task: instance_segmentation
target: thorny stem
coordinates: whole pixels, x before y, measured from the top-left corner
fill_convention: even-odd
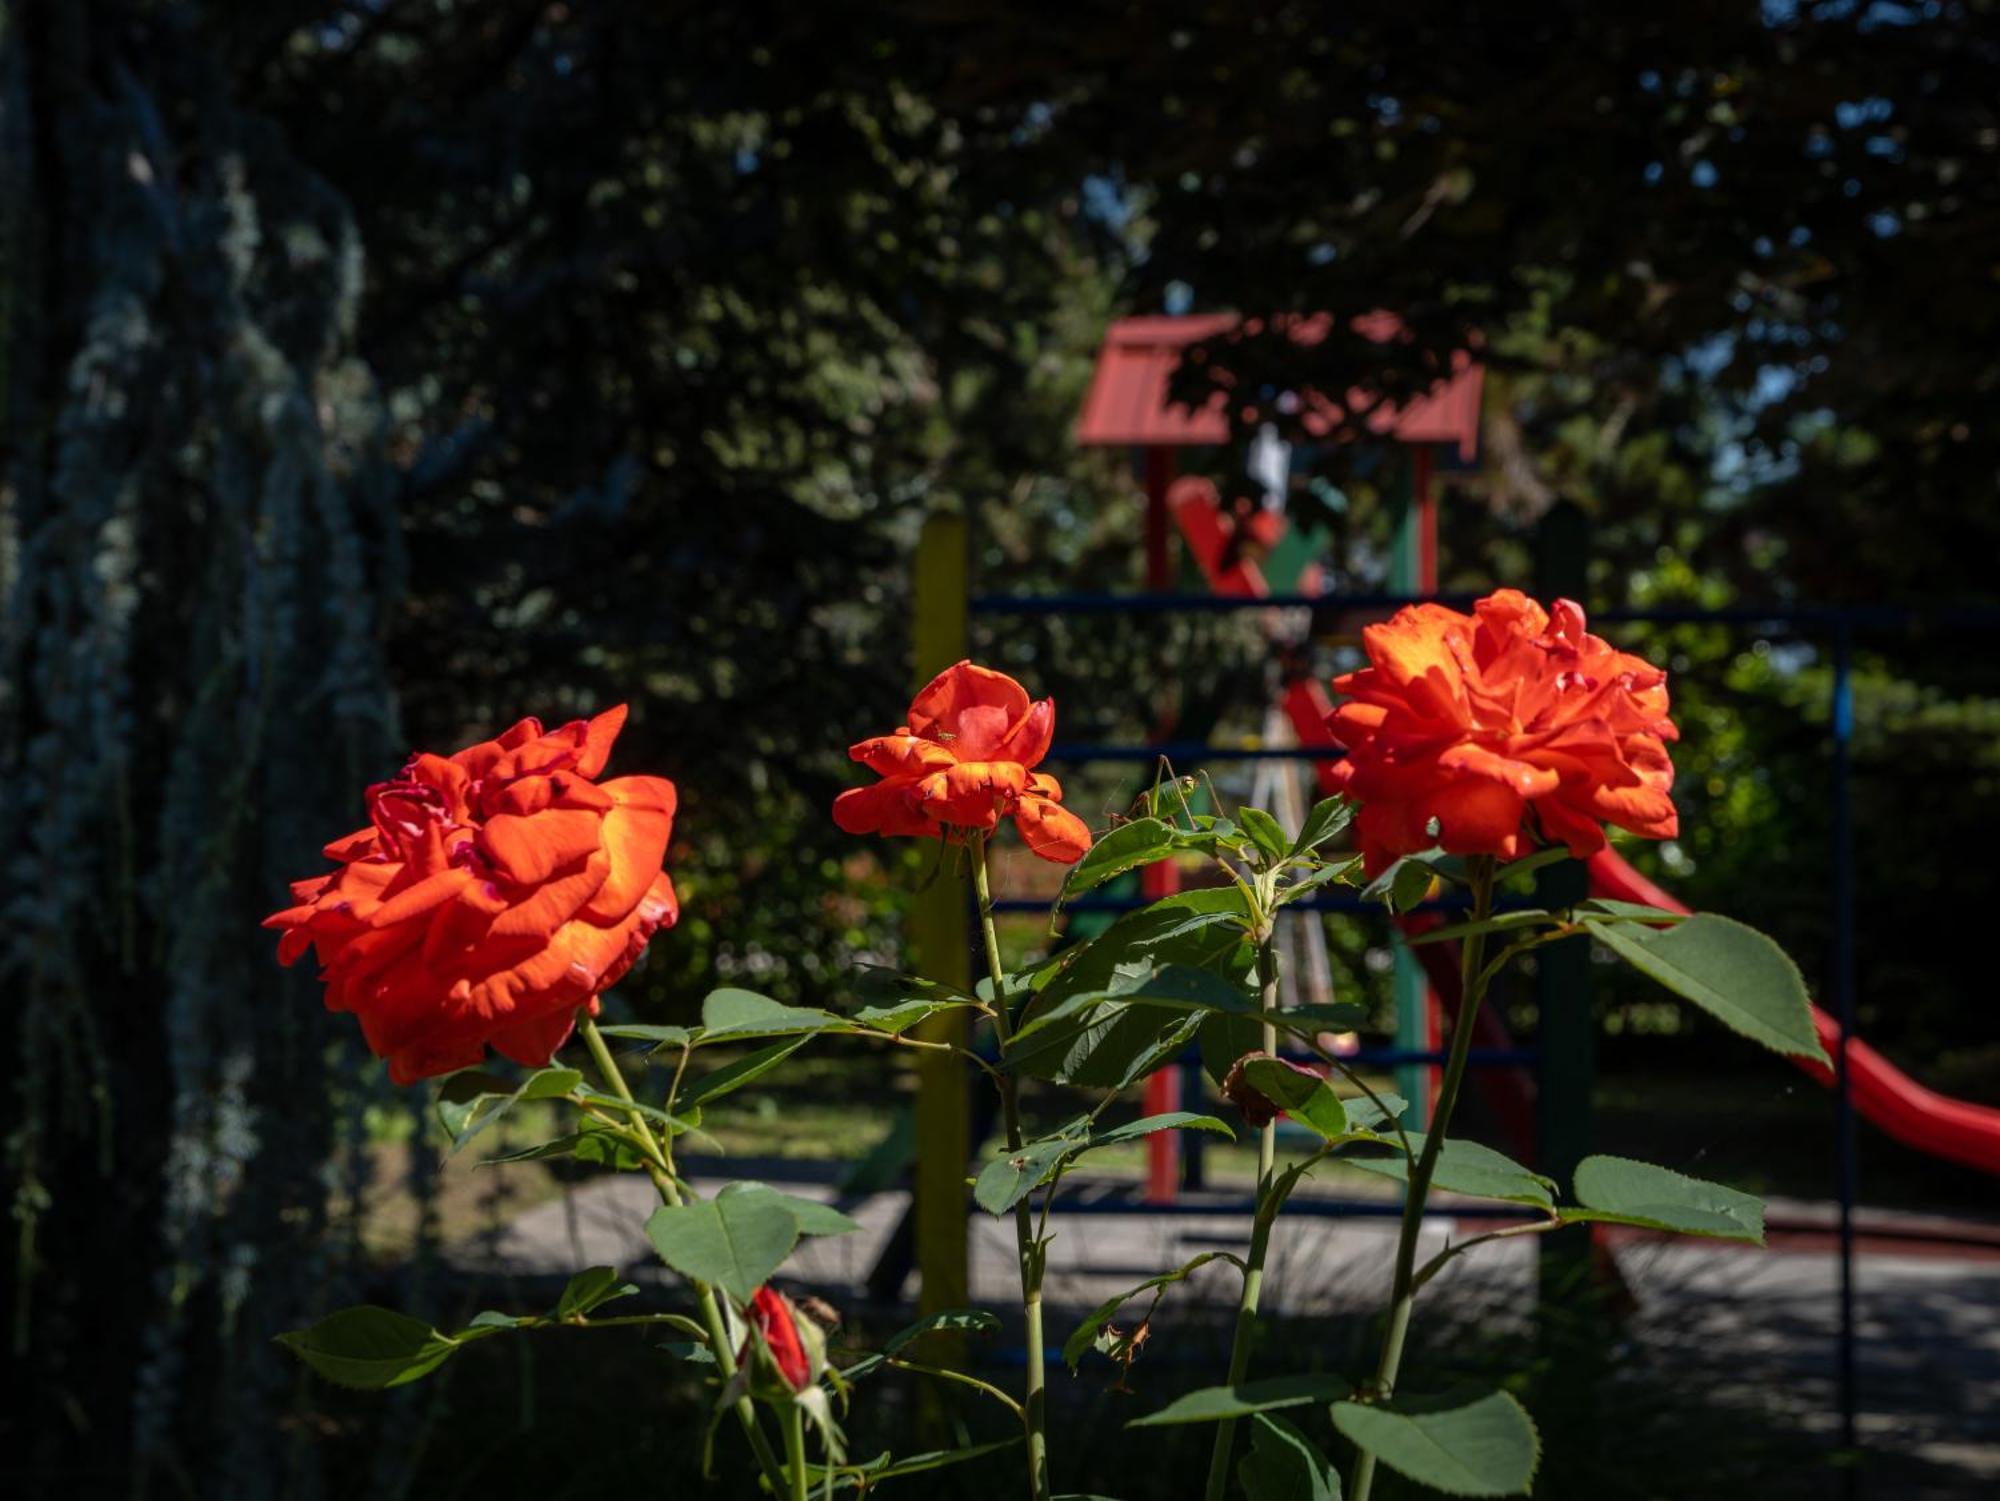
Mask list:
[[[671,1159],[652,1132],[593,1017],[579,1011],[578,1028],[607,1088],[629,1107],[633,1128],[646,1149],[647,1169],[664,1204],[678,1208],[684,1200],[671,1169]],[[725,1385],[735,1376],[736,1364],[719,1305],[709,1284],[690,1278],[711,1351]],[[754,1404],[744,1395],[734,1405],[740,1425],[775,1495],[786,1482],[785,1472],[761,1427]]]
[[[1258,1159],[1258,1202],[1242,1283],[1227,1378],[1231,1387],[1242,1382],[1248,1371],[1270,1233],[1285,1195],[1278,1187],[1275,1172],[1277,1122],[1275,1116],[1260,1129]],[[1277,1011],[1279,976],[1273,924],[1258,905],[1252,908],[1257,927],[1258,963],[1261,992],[1260,1007],[1267,1017],[1263,1024],[1262,1047],[1267,1054],[1277,1052],[1277,1026],[1268,1018]],[[1206,1501],[1222,1501],[1226,1488],[1236,1422],[1227,1418],[1217,1425],[1205,1491]]]
[[[1028,1198],[1025,1196],[1015,1205],[1015,1225],[1026,1332],[1026,1375],[1023,1390],[1023,1422],[1028,1446],[1030,1493],[1033,1501],[1048,1501],[1051,1483],[1046,1438],[1046,1372],[1042,1321],[1043,1252],[1035,1234]],[[984,835],[978,831],[969,836],[971,862],[985,951],[994,990],[991,1020],[1002,1053],[1003,1067],[994,1076],[1001,1100],[1008,1152],[1019,1153],[1022,1143],[1017,1078],[1004,1068],[1004,1053],[1011,1035],[1004,974],[996,933]]]
[[[784,1423],[789,1486],[788,1495],[795,1501],[808,1501],[809,1495],[805,1445],[804,1408],[794,1400],[785,1406]]]
[[[1372,1391],[1375,1400],[1385,1400],[1394,1392],[1418,1284],[1415,1261],[1427,1197],[1467,1067],[1477,1012],[1491,974],[1481,966],[1486,934],[1474,930],[1461,939],[1461,990],[1460,1003],[1436,1107],[1420,1154],[1410,1173],[1400,1231],[1388,1323]],[[1482,922],[1491,915],[1496,863],[1491,855],[1471,859],[1468,872],[1473,899],[1472,923]],[[1347,1501],[1368,1501],[1376,1467],[1373,1452],[1358,1451],[1347,1489]]]

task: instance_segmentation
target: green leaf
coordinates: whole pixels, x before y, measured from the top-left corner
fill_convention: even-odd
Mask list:
[[[712,991],[703,1002],[703,1041],[725,1038],[775,1037],[826,1031],[837,1032],[854,1030],[850,1021],[818,1008],[792,1007],[748,990],[726,987]]]
[[[277,1339],[325,1379],[353,1389],[378,1390],[413,1382],[434,1370],[460,1348],[457,1342],[419,1320],[376,1306],[359,1306],[333,1313],[305,1330],[282,1333]]]
[[[1364,1094],[1346,1098],[1343,1102],[1348,1118],[1349,1131],[1385,1132],[1393,1133],[1394,1127],[1408,1109],[1408,1101],[1391,1092],[1378,1090],[1372,1099]]]
[[[1201,1389],[1181,1396],[1161,1410],[1129,1422],[1128,1427],[1160,1426],[1217,1421],[1343,1398],[1351,1391],[1351,1384],[1335,1375],[1318,1374],[1285,1376]]]
[[[865,1357],[840,1373],[843,1380],[853,1382],[871,1374],[908,1347],[935,1333],[947,1331],[967,1331],[983,1335],[995,1333],[1001,1326],[997,1317],[982,1310],[958,1309],[942,1311],[925,1317],[899,1331],[886,1342],[881,1350]]]
[[[1300,1429],[1284,1418],[1261,1413],[1252,1418],[1252,1448],[1239,1463],[1238,1477],[1247,1501],[1341,1501],[1342,1485],[1337,1469]]]
[[[694,1364],[713,1365],[717,1363],[713,1352],[706,1344],[691,1340],[660,1342],[656,1347],[675,1359]]]
[[[1003,1451],[1018,1445],[1022,1440],[1018,1436],[947,1450],[928,1451],[899,1459],[886,1452],[863,1464],[837,1464],[830,1467],[831,1483],[836,1492],[858,1489],[872,1495],[880,1482],[931,1471]],[[828,1483],[829,1467],[822,1463],[809,1461],[805,1466],[808,1489],[813,1496],[820,1496]]]
[[[1106,1004],[1141,1005],[1204,1013],[1250,1014],[1254,1009],[1251,996],[1242,986],[1212,971],[1183,964],[1171,964],[1156,970],[1119,973],[1108,989],[1072,992],[1036,1010],[1011,1041],[1019,1046],[1045,1028],[1069,1020],[1085,1025],[1089,1013]]]
[[[1219,1259],[1226,1260],[1242,1270],[1244,1263],[1232,1253],[1216,1251],[1200,1254],[1181,1266],[1148,1279],[1102,1303],[1073,1332],[1063,1347],[1063,1357],[1073,1372],[1082,1357],[1092,1346],[1100,1331],[1125,1303],[1150,1291],[1157,1291],[1185,1279],[1202,1266]]]
[[[1260,808],[1246,806],[1239,809],[1238,817],[1254,842],[1272,864],[1281,860],[1289,853],[1292,842],[1275,817]]]
[[[1579,918],[1598,916],[1610,921],[1635,922],[1654,924],[1677,924],[1686,920],[1691,914],[1653,906],[1604,898],[1592,898],[1578,904],[1575,910]]]
[[[1455,940],[1475,934],[1506,931],[1516,928],[1552,924],[1557,920],[1544,909],[1517,909],[1498,913],[1483,919],[1450,923],[1427,931],[1408,940],[1414,946]]]
[[[1424,856],[1406,856],[1393,863],[1363,889],[1362,895],[1365,899],[1382,901],[1396,914],[1406,913],[1420,904],[1428,897],[1433,882],[1439,873]]]
[[[1065,1159],[1080,1149],[1088,1139],[1080,1135],[1054,1135],[1025,1143],[1018,1151],[1009,1152],[985,1165],[975,1181],[974,1198],[979,1205],[995,1216],[1003,1215],[1055,1174]]]
[[[1540,1457],[1538,1439],[1532,1421],[1511,1394],[1493,1393],[1465,1405],[1448,1405],[1436,1400],[1398,1398],[1381,1407],[1338,1401],[1332,1408],[1332,1422],[1344,1436],[1391,1468],[1420,1483],[1455,1496],[1497,1496],[1527,1494]]]
[[[760,1049],[702,1076],[680,1091],[674,1102],[677,1111],[686,1111],[745,1086],[775,1068],[810,1039],[806,1035],[784,1039]]]
[[[888,1035],[901,1035],[932,1016],[947,1011],[972,1007],[975,1003],[968,999],[951,999],[931,1000],[911,998],[895,1004],[876,1006],[864,1006],[853,1013],[851,1019],[858,1027]]]
[[[623,1282],[617,1269],[606,1266],[588,1268],[571,1278],[550,1316],[559,1321],[582,1318],[603,1304],[639,1292],[637,1285]]]
[[[1547,1208],[1553,1205],[1554,1184],[1492,1148],[1466,1140],[1448,1139],[1441,1148],[1432,1180],[1432,1187],[1468,1196]],[[1342,1158],[1347,1165],[1407,1183],[1411,1164],[1400,1154],[1390,1158]],[[1421,1155],[1426,1137],[1421,1133],[1411,1132],[1406,1134],[1412,1152]]]
[[[517,1084],[481,1070],[468,1070],[449,1076],[440,1089],[437,1105],[438,1116],[452,1138],[450,1153],[458,1151],[517,1104],[526,1101],[567,1096],[582,1083],[582,1073],[569,1068],[546,1068],[536,1071]]]
[[[1763,1203],[1757,1197],[1654,1165],[1617,1157],[1598,1155],[1583,1159],[1575,1173],[1575,1195],[1583,1208],[1562,1210],[1563,1219],[1625,1224],[1756,1244],[1763,1244]]]
[[[891,1007],[906,1001],[965,1001],[973,999],[973,992],[922,976],[879,965],[861,964],[855,970],[855,990],[857,998],[870,1007]]]
[[[1329,1141],[1339,1138],[1348,1131],[1348,1119],[1344,1104],[1325,1078],[1303,1075],[1275,1058],[1257,1058],[1245,1063],[1243,1073],[1246,1082],[1260,1094],[1279,1105],[1292,1119]]]
[[[461,1342],[487,1334],[500,1332],[517,1328],[527,1321],[520,1316],[512,1315],[493,1310],[485,1310],[473,1316],[458,1336]]]
[[[1196,1129],[1218,1133],[1233,1140],[1234,1130],[1227,1124],[1213,1115],[1176,1111],[1141,1118],[1093,1135],[1082,1150],[1086,1152],[1135,1140],[1164,1130],[1177,1129]]]
[[[1192,831],[1177,829],[1173,830],[1176,849],[1216,858],[1227,854],[1245,858],[1251,846],[1250,837],[1231,820],[1207,815],[1194,815]]]
[[[1330,884],[1359,884],[1364,862],[1363,857],[1355,856],[1346,860],[1324,864],[1313,870],[1297,881],[1280,887],[1277,894],[1276,904],[1281,907],[1290,902],[1309,896],[1318,889]]]
[[[1709,914],[1698,914],[1664,930],[1585,919],[1595,938],[1636,968],[1712,1014],[1730,1028],[1780,1053],[1828,1063],[1814,1028],[1808,994],[1798,967],[1773,940],[1742,923]]]
[[[646,1223],[647,1235],[665,1264],[683,1275],[721,1288],[742,1304],[779,1268],[796,1244],[800,1231],[796,1216],[775,1192],[730,1194],[657,1209]]]
[[[1148,817],[1133,820],[1115,827],[1095,842],[1087,853],[1072,867],[1057,899],[1057,907],[1074,896],[1092,889],[1130,870],[1153,863],[1173,853],[1176,847],[1175,832],[1157,818]]]
[[[972,1309],[958,1309],[943,1311],[926,1316],[897,1332],[883,1345],[881,1354],[895,1355],[927,1335],[942,1331],[966,1331],[987,1335],[995,1333],[1001,1328],[999,1319],[988,1311]]]
[[[1543,868],[1571,858],[1566,846],[1558,844],[1547,847],[1527,856],[1499,866],[1495,873],[1497,882],[1505,882],[1511,879],[1525,876]]]
[[[778,1190],[765,1183],[752,1180],[732,1183],[723,1188],[717,1197],[724,1199],[744,1195],[761,1195],[782,1204],[792,1215],[801,1235],[826,1236],[853,1233],[861,1228],[859,1223],[829,1204]]]
[[[1316,803],[1303,822],[1299,833],[1290,850],[1293,855],[1301,855],[1316,849],[1344,831],[1350,823],[1356,809],[1345,797],[1333,796]]]
[[[1199,1129],[1218,1132],[1233,1139],[1233,1129],[1214,1116],[1184,1112],[1171,1112],[1139,1119],[1091,1136],[1084,1135],[1081,1118],[1052,1135],[1025,1143],[1018,1152],[1010,1152],[988,1163],[975,1180],[974,1200],[997,1217],[1011,1210],[1020,1200],[1057,1175],[1066,1162],[1100,1148],[1119,1145],[1168,1129]]]
[[[623,1097],[586,1085],[578,1085],[571,1097],[580,1102],[596,1106],[619,1117],[626,1117],[635,1111],[653,1124],[677,1136],[697,1131],[701,1119],[699,1110],[695,1109],[684,1117],[645,1103],[627,1100]]]
[[[639,1152],[600,1123],[587,1121],[577,1131],[525,1149],[484,1159],[483,1165],[489,1166],[543,1159],[566,1157],[623,1171],[637,1170],[646,1164]]]
[[[678,1047],[696,1039],[699,1035],[697,1030],[681,1026],[645,1025],[606,1025],[599,1029],[604,1037],[653,1043],[655,1051],[667,1047]]]
[[[1258,1016],[1252,1013],[1232,1014],[1215,1011],[1202,1018],[1197,1034],[1197,1043],[1204,1071],[1213,1083],[1220,1086],[1237,1059],[1261,1047],[1263,1026]]]

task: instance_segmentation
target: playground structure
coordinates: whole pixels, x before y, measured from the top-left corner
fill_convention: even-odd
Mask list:
[[[1476,451],[1483,376],[1468,360],[1425,397],[1400,408],[1369,408],[1366,427],[1390,453],[1396,522],[1386,592],[1341,594],[1310,558],[1285,557],[1289,528],[1278,507],[1220,494],[1206,478],[1177,475],[1177,449],[1225,444],[1230,422],[1218,403],[1191,412],[1167,399],[1174,366],[1187,345],[1229,332],[1234,318],[1134,318],[1112,326],[1076,431],[1081,443],[1136,448],[1145,494],[1144,595],[973,596],[964,518],[937,515],[927,523],[917,559],[915,652],[918,681],[967,653],[974,616],[1198,613],[1221,610],[1286,611],[1349,625],[1438,594],[1438,465],[1470,463]],[[1833,1068],[1802,1065],[1835,1093],[1841,1318],[1838,1357],[1843,1435],[1851,1448],[1855,1421],[1853,1265],[1857,1114],[1915,1149],[2000,1174],[2000,1111],[1948,1099],[1924,1088],[1853,1036],[1855,865],[1848,803],[1851,659],[1856,632],[1909,625],[1908,610],[1758,608],[1598,610],[1599,622],[1712,623],[1769,628],[1831,640],[1834,831],[1830,1010],[1814,1011]],[[1481,1014],[1472,1060],[1492,1114],[1519,1154],[1561,1179],[1589,1149],[1595,1044],[1587,947],[1580,939],[1545,950],[1538,977],[1539,1035],[1534,1047],[1516,1046],[1490,1008]],[[965,1070],[947,1055],[929,1055],[919,1089],[913,1242],[927,1310],[964,1301],[966,1238],[963,1166],[974,1150]],[[1058,744],[1051,757],[1074,764],[1108,760],[1150,763],[1167,752],[1184,772],[1201,761],[1264,760],[1322,769],[1337,754],[1323,730],[1328,695],[1315,675],[1291,673],[1266,718],[1289,725],[1292,743],[1234,747],[1179,743],[1164,721],[1144,745]],[[1442,1020],[1457,1010],[1457,969],[1449,945],[1399,946],[1395,979],[1397,1026],[1393,1047],[1361,1049],[1357,1064],[1397,1069],[1399,1094],[1423,1103],[1441,1060]],[[915,956],[928,973],[965,983],[971,971],[967,892],[946,878],[927,889],[912,920]],[[1566,862],[1537,874],[1539,903],[1560,907],[1594,893],[1685,911],[1610,850],[1588,863]],[[1561,505],[1541,525],[1538,591],[1583,596],[1587,540],[1580,513]],[[1172,1132],[1153,1136],[1144,1195],[1097,1199],[1093,1212],[1166,1212],[1199,1160],[1182,1161]],[[1167,863],[1144,870],[1138,897],[1088,897],[1070,910],[1112,913],[1139,907],[1174,889],[1177,871]],[[1157,1073],[1147,1084],[1149,1112],[1176,1106],[1191,1068]],[[1302,399],[1307,431],[1334,427],[1334,404],[1310,392]],[[1177,533],[1207,592],[1177,588],[1173,541]],[[1298,904],[1306,912],[1374,910],[1337,893]],[[1379,1214],[1384,1206],[1325,1202],[1306,1212]],[[1362,330],[1375,339],[1396,337],[1397,320],[1378,315]],[[1434,908],[1405,918],[1406,934],[1444,921]],[[931,1027],[962,1042],[963,1019],[939,1017]],[[1040,910],[1042,903],[1001,900],[998,910]]]

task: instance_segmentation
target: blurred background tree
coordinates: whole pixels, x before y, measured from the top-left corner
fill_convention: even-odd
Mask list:
[[[1268,393],[1347,370],[1393,398],[1473,348],[1493,373],[1482,469],[1455,480],[1445,528],[1447,587],[1527,581],[1532,521],[1558,495],[1591,510],[1601,601],[1992,601],[1995,592],[2000,178],[1993,4],[1707,1],[1656,15],[1573,2],[1452,14],[1402,3],[1080,3],[1009,10],[955,0],[677,8],[631,0],[4,0],[0,16],[0,292],[5,304],[4,819],[11,859],[7,1145],[16,1232],[12,1350],[35,1398],[4,1419],[10,1465],[87,1490],[119,1474],[209,1497],[313,1493],[313,1446],[272,1419],[291,1382],[264,1339],[363,1265],[326,1223],[366,1176],[358,1123],[383,1086],[253,929],[410,745],[453,745],[531,711],[553,720],[632,698],[619,764],[673,774],[686,804],[672,860],[687,914],[622,995],[658,1013],[733,975],[792,999],[829,993],[854,954],[890,940],[895,889],[824,818],[850,740],[903,707],[906,550],[930,507],[978,513],[981,578],[997,586],[1136,583],[1136,501],[1117,458],[1077,453],[1068,433],[1105,320],[1121,310],[1398,311],[1411,340],[1233,352]],[[1927,1064],[1956,1048],[1966,1088],[2000,1024],[1973,996],[1980,935],[1934,936],[1935,903],[1991,900],[1993,875],[1956,854],[1994,826],[2000,674],[1982,640],[1888,632],[1863,641],[1856,767],[1868,880],[1862,992],[1870,1037]],[[1687,836],[1666,862],[1687,895],[1773,926],[1811,966],[1824,942],[1825,818],[1825,645],[1698,628],[1641,637],[1679,670]],[[1096,626],[992,643],[1105,732],[1145,730],[1154,680],[1201,699],[1248,642],[1210,625],[1170,643]],[[1381,514],[1359,447],[1320,445],[1299,504],[1362,536]]]

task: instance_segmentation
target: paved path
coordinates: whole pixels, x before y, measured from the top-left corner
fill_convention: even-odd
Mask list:
[[[1682,1239],[1634,1239],[1618,1246],[1618,1263],[1638,1305],[1626,1328],[1651,1360],[1721,1397],[1774,1409],[1808,1432],[1836,1431],[1837,1262],[1821,1235],[1789,1239],[1803,1249],[1762,1251]],[[2000,1494],[2000,1254],[1976,1247],[1948,1253],[1873,1239],[1856,1264],[1863,1438],[1870,1446],[1949,1466],[1979,1493]],[[507,1276],[553,1276],[596,1263],[620,1266],[637,1280],[664,1280],[641,1228],[656,1203],[646,1180],[630,1175],[597,1180],[524,1214],[464,1259],[467,1270]],[[1170,1215],[1058,1215],[1046,1286],[1051,1304],[1081,1310],[1208,1249],[1242,1249],[1247,1221],[1194,1208]],[[1387,1288],[1395,1220],[1290,1215],[1274,1237],[1264,1306],[1292,1314],[1349,1313],[1379,1307]],[[849,1208],[861,1232],[803,1242],[783,1273],[839,1297],[858,1290],[908,1203],[904,1193],[882,1193]],[[1504,1324],[1513,1309],[1525,1323],[1535,1274],[1535,1249],[1522,1239],[1482,1246],[1444,1273]],[[1016,1291],[1011,1222],[973,1215],[971,1281],[973,1302],[1005,1309]],[[1235,1272],[1215,1261],[1172,1292],[1169,1312],[1226,1307],[1235,1296]],[[1441,1211],[1426,1221],[1424,1253],[1491,1226]],[[825,1200],[835,1197],[830,1184],[778,1180],[766,1164],[767,1177],[788,1191]],[[1773,1220],[1812,1221],[1815,1206],[1773,1205]],[[705,1194],[729,1180],[695,1180]]]

